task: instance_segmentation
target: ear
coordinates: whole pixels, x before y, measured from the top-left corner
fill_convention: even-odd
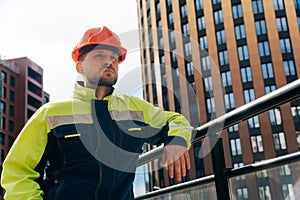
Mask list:
[[[83,66],[81,61],[77,61],[76,64],[76,69],[78,73],[83,74]]]

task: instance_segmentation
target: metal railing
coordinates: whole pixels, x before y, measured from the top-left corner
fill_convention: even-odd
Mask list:
[[[200,140],[206,137],[218,137],[219,132],[227,128],[246,120],[251,118],[268,110],[275,108],[283,104],[291,101],[297,99],[300,95],[300,78],[272,92],[257,99],[234,110],[214,119],[207,123],[193,130],[193,139],[192,143],[198,142]],[[229,195],[228,193],[224,195],[225,190],[230,191],[227,185],[224,190],[224,176],[228,178],[228,174],[225,174],[225,169],[221,169],[221,168],[225,166],[214,166],[218,164],[213,159],[214,171],[214,177],[216,185],[216,189],[218,194],[218,199],[229,199]],[[152,161],[160,157],[163,151],[163,145],[141,155],[140,154],[138,165],[142,165]],[[171,187],[162,189],[161,192],[165,192],[171,190],[178,189],[178,187],[185,187],[180,184],[177,186],[171,186]],[[220,146],[216,145],[215,146],[212,151],[220,151]],[[155,193],[160,194],[159,190],[154,192],[150,192],[148,195],[151,196]],[[217,171],[221,171],[223,170],[223,174],[218,174]],[[297,154],[296,159],[299,160],[300,155]],[[232,174],[237,173],[236,170],[232,170]],[[194,181],[190,183],[193,184],[197,181]],[[221,185],[217,184],[220,180]],[[141,199],[139,196],[135,199]],[[146,193],[143,198],[147,197]],[[220,188],[223,183],[223,188]],[[197,180],[201,182],[202,179]],[[221,152],[215,152],[217,154]]]

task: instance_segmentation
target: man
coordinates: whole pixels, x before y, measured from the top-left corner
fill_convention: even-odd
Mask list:
[[[164,142],[163,165],[168,166],[170,179],[175,177],[178,182],[186,175],[186,170],[190,168],[190,160],[187,150],[190,146],[191,128],[187,120],[181,115],[177,113],[164,111],[141,99],[126,95],[113,94],[113,86],[116,82],[118,77],[118,66],[126,57],[126,49],[122,47],[117,35],[104,26],[87,30],[80,41],[72,52],[72,57],[76,64],[76,71],[82,75],[84,81],[75,84],[73,97],[65,101],[51,102],[43,106],[32,116],[19,135],[12,147],[4,162],[1,182],[6,192],[5,199],[83,199],[87,200],[94,199],[133,199],[133,183],[138,157],[144,143],[156,144]]]

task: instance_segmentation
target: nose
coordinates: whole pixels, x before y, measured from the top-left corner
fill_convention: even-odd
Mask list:
[[[104,62],[104,66],[111,66],[113,61],[111,60],[110,56],[105,56],[104,60],[103,64]]]

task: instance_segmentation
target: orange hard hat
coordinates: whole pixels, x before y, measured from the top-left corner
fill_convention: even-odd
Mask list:
[[[109,50],[111,47],[116,50],[119,56],[118,62],[120,63],[125,59],[127,51],[124,47],[121,46],[121,43],[119,37],[105,26],[102,27],[98,27],[89,29],[86,31],[81,39],[74,49],[72,53],[72,57],[75,62],[79,61],[80,52],[81,54],[80,49],[84,48],[85,47],[94,45],[98,45],[103,48],[107,46]]]

